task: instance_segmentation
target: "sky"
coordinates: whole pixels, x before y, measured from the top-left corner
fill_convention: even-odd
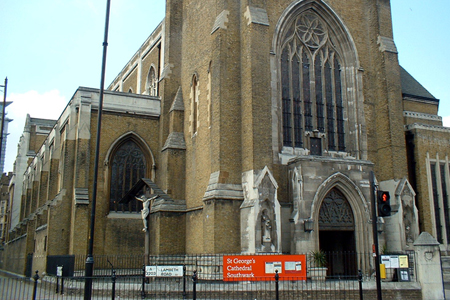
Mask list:
[[[57,119],[79,86],[100,88],[100,81],[106,6],[106,0],[0,0],[0,85],[4,85],[4,78],[8,76],[7,101],[13,101],[6,109],[7,117],[14,120],[9,124],[4,172],[12,171],[19,139],[23,131],[26,115],[37,118]],[[439,115],[444,117],[444,124],[450,127],[450,84],[449,80],[450,60],[447,55],[450,38],[448,30],[450,26],[450,0],[391,0],[394,38],[399,54],[399,63],[433,95],[440,100]],[[109,29],[107,62],[105,84],[106,88],[164,17],[165,0],[111,0],[111,11]],[[3,100],[3,88],[0,88],[0,95]]]

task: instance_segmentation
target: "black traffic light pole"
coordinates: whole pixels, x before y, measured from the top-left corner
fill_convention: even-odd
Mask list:
[[[372,209],[372,227],[373,231],[374,249],[374,255],[375,253],[374,259],[376,274],[377,299],[378,300],[382,300],[380,269],[379,249],[378,236],[377,224],[378,222],[376,202],[377,200],[375,188],[375,176],[373,171],[371,171],[370,174],[371,201]]]
[[[7,96],[7,85],[8,81],[7,77],[5,77],[4,86],[0,86],[0,87],[4,87],[3,108],[2,106],[2,116],[0,136],[0,161],[2,156],[5,153],[2,153],[3,147],[4,129],[5,119],[6,98]]]
[[[106,65],[106,61],[108,41],[109,16],[110,14],[110,0],[107,0],[104,35],[102,64],[101,77],[99,96],[98,112],[97,129],[96,144],[94,166],[94,174],[92,192],[91,213],[89,242],[87,258],[85,264],[85,281],[84,300],[90,300],[92,293],[92,280],[94,263],[93,254],[95,219],[95,213],[97,193],[98,168],[99,160],[99,153],[101,130],[101,125],[103,101],[104,88]]]

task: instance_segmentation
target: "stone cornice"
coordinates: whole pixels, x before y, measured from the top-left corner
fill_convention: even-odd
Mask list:
[[[405,131],[407,131],[417,129],[427,130],[439,132],[445,132],[450,133],[450,128],[441,126],[424,124],[414,123],[415,124],[405,125]]]
[[[420,119],[438,121],[442,121],[442,117],[441,117],[437,115],[422,113],[415,112],[409,111],[404,111],[403,114],[404,117],[410,117]]]

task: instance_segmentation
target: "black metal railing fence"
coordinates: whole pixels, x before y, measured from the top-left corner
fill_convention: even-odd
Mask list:
[[[278,281],[274,276],[273,280],[237,281],[226,282],[214,280],[199,279],[194,275],[186,274],[181,278],[158,278],[146,279],[141,276],[116,276],[114,273],[110,276],[92,277],[92,299],[190,299],[244,300],[317,299],[340,299],[344,300],[361,299],[362,291],[362,275],[359,281],[354,279],[348,280],[343,279],[328,281],[299,281],[296,277],[290,280]],[[33,300],[56,299],[84,299],[84,289],[85,277],[72,277],[68,278],[51,276],[40,277],[37,272],[32,278],[0,278],[0,299],[29,299]]]
[[[223,280],[223,258],[224,254],[201,254],[197,255],[189,254],[184,255],[165,255],[155,256],[151,255],[147,257],[144,255],[94,255],[94,276],[107,276],[111,274],[111,269],[114,268],[119,276],[134,276],[141,275],[143,265],[151,265],[186,266],[187,272],[192,274],[195,269],[198,273],[199,279],[216,280]],[[375,275],[373,253],[367,253],[347,252],[344,251],[340,252],[325,252],[327,272],[327,279],[352,278],[356,279],[358,275],[358,270],[362,270],[364,281],[369,281],[374,280]],[[84,276],[85,263],[86,257],[82,255],[75,255],[74,276]],[[411,281],[415,281],[415,263],[413,250],[408,252],[394,254],[399,255],[407,256],[408,260],[408,268]],[[385,277],[381,280],[388,281],[397,280],[397,267],[387,267],[385,270]],[[308,269],[314,266],[314,258],[312,253],[305,253]],[[266,253],[251,255],[272,255]]]
[[[314,263],[311,253],[306,254],[307,276],[304,281],[294,277],[277,279],[278,274],[270,275],[270,278],[256,278],[251,281],[223,280],[223,255],[181,255],[147,256],[141,255],[94,255],[93,299],[240,299],[244,300],[289,299],[363,299],[362,283],[374,280],[373,253],[359,253],[341,252],[339,253],[326,253],[327,274],[323,279],[317,279],[312,268]],[[84,273],[85,256],[76,256],[73,260],[73,276],[55,276],[55,274],[35,273],[32,278],[10,278],[0,277],[0,299],[83,299],[85,278]],[[183,266],[183,275],[178,277],[146,277],[146,266]],[[410,279],[415,282],[414,263],[414,254],[407,252]],[[387,267],[385,281],[395,280],[397,269]]]

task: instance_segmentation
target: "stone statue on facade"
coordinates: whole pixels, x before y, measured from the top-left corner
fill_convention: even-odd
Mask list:
[[[272,238],[271,237],[271,229],[272,227],[270,223],[270,220],[266,213],[264,212],[262,216],[262,221],[263,233],[262,238],[263,242],[271,242]]]
[[[158,195],[154,196],[150,198],[146,198],[146,196],[144,195],[139,196],[141,197],[135,197],[135,199],[142,202],[143,204],[143,208],[141,211],[141,215],[143,222],[144,227],[142,230],[143,232],[147,232],[148,230],[148,222],[147,218],[149,214],[151,209],[151,205],[152,201],[158,197]]]

